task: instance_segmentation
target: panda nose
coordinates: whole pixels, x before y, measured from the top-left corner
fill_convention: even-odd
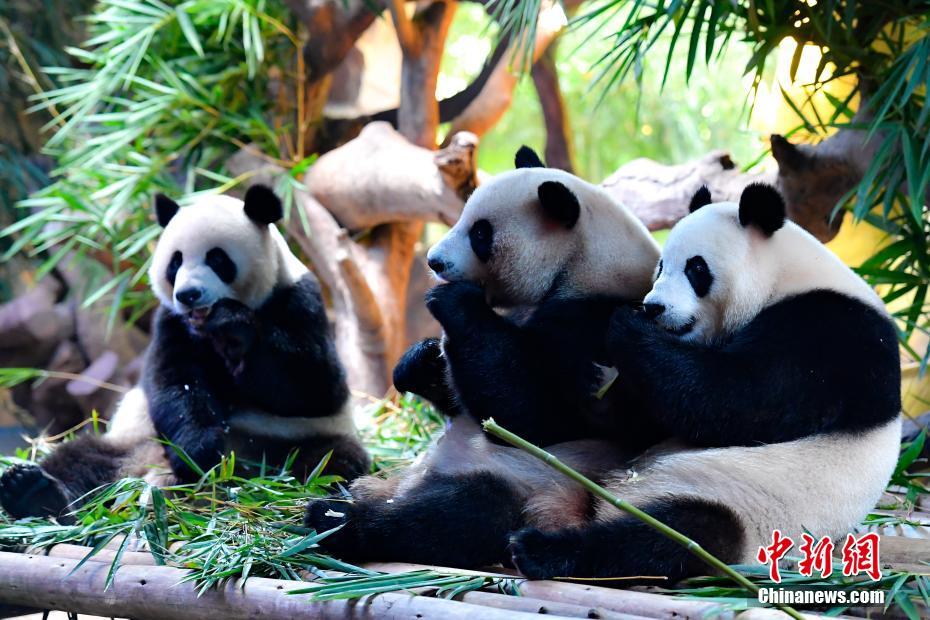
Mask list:
[[[175,297],[177,301],[186,306],[191,307],[199,300],[200,300],[203,294],[203,290],[199,288],[189,288],[175,292]]]
[[[666,309],[663,304],[653,303],[644,303],[644,312],[650,319],[654,319],[661,315]]]
[[[428,261],[427,261],[429,268],[437,274],[442,273],[446,268],[446,264],[443,260],[433,257],[435,258],[428,258]]]

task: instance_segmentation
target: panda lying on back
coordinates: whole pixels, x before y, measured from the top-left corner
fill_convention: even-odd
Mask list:
[[[673,229],[664,247],[653,290],[646,296],[643,315],[620,309],[613,317],[608,335],[609,353],[620,374],[613,390],[680,440],[656,448],[613,475],[606,484],[614,493],[688,536],[728,563],[751,563],[759,547],[770,543],[774,528],[788,535],[842,536],[856,526],[878,500],[896,464],[900,433],[900,369],[896,331],[879,297],[831,252],[796,224],[785,221],[785,206],[779,194],[770,186],[750,185],[738,203],[713,203],[705,188],[692,200],[692,213]],[[707,570],[692,554],[640,522],[598,500],[594,520],[585,526],[548,532],[530,528],[514,534],[511,550],[514,564],[530,578],[665,575],[675,579]]]
[[[13,517],[61,515],[70,503],[97,487],[126,476],[151,476],[168,461],[173,478],[189,482],[195,475],[175,449],[155,442],[159,437],[182,449],[201,470],[210,469],[231,449],[242,459],[281,466],[292,451],[299,450],[294,466],[296,476],[306,475],[330,449],[334,452],[327,471],[352,479],[368,470],[368,456],[358,441],[348,406],[349,394],[342,366],[336,354],[317,281],[291,252],[273,224],[282,217],[282,204],[269,188],[253,185],[242,201],[227,196],[208,196],[183,209],[163,195],[156,199],[157,220],[164,229],[153,256],[149,276],[161,306],[155,315],[152,341],[146,354],[141,391],[136,387],[121,403],[104,436],[84,435],[60,445],[41,464],[13,466],[0,479],[0,504]]]

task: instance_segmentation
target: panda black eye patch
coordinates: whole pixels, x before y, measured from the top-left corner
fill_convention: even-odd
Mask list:
[[[469,237],[473,252],[480,261],[486,262],[490,259],[493,240],[493,227],[487,219],[482,219],[475,222],[469,230]]]
[[[206,255],[206,263],[217,275],[223,282],[229,284],[235,279],[237,272],[237,268],[235,264],[223,249],[216,247],[208,251]]]
[[[687,260],[684,272],[695,293],[699,297],[703,297],[708,293],[713,282],[713,276],[705,260],[700,256],[694,256]]]
[[[167,268],[165,276],[167,281],[173,286],[175,282],[177,274],[183,262],[183,257],[181,251],[175,251],[172,255]]]

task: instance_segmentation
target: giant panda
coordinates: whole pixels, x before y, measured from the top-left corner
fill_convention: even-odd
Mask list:
[[[727,563],[753,563],[760,546],[771,544],[774,530],[795,538],[805,531],[819,537],[844,535],[854,529],[878,500],[896,464],[900,435],[900,370],[896,330],[878,295],[808,232],[785,218],[785,204],[776,190],[767,185],[749,185],[736,203],[713,203],[705,188],[692,200],[692,212],[672,229],[663,250],[656,280],[640,314],[620,308],[612,319],[608,333],[608,352],[620,375],[614,388],[674,436],[605,479],[608,490],[689,537]],[[530,527],[513,534],[511,557],[517,568],[530,578],[662,575],[674,579],[708,571],[696,557],[641,522],[598,500],[590,523],[553,532]]]
[[[294,475],[306,475],[330,450],[334,451],[327,471],[351,479],[368,471],[368,456],[355,435],[344,369],[338,359],[317,280],[290,251],[274,224],[282,217],[282,204],[271,190],[258,184],[247,191],[243,201],[227,196],[205,195],[184,209],[162,194],[155,201],[157,221],[163,228],[152,257],[148,278],[160,304],[154,318],[152,340],[145,355],[142,382],[121,401],[105,435],[84,435],[60,445],[40,463],[10,467],[0,479],[0,504],[13,517],[64,515],[69,505],[97,487],[126,476],[145,476],[156,482],[191,481],[196,475],[179,450],[204,471],[216,465],[224,454],[234,450],[238,463],[251,460],[280,466],[295,449]]]
[[[411,348],[393,370],[396,388],[423,396],[451,415],[466,413],[479,422],[490,417],[529,440],[542,445],[596,435],[605,404],[593,397],[605,380],[603,367],[592,362],[605,362],[603,338],[610,315],[619,304],[639,303],[651,284],[651,276],[658,259],[658,247],[641,222],[606,196],[603,190],[562,171],[547,168],[532,150],[523,146],[514,158],[518,170],[503,174],[485,186],[468,203],[459,221],[427,254],[428,264],[443,283],[428,293],[426,304],[445,332],[442,340],[429,339]],[[572,424],[566,425],[565,411],[573,411]]]
[[[585,422],[596,417],[600,403],[594,396],[602,375],[595,363],[601,357],[608,320],[618,305],[640,301],[651,285],[659,248],[643,225],[602,190],[563,171],[545,168],[535,153],[525,147],[516,154],[517,168],[481,185],[468,200],[459,221],[428,254],[429,265],[444,282],[428,293],[427,306],[444,330],[444,340],[422,343],[406,356],[395,373],[395,384],[445,404],[453,416],[445,434],[413,465],[386,479],[371,476],[358,479],[350,488],[352,501],[324,500],[309,503],[304,523],[320,532],[345,525],[320,543],[330,553],[347,559],[392,560],[471,567],[505,560],[509,532],[527,523],[541,527],[585,519],[584,491],[525,453],[489,441],[478,422],[492,415],[508,428],[535,438],[565,461],[592,475],[615,468],[644,446],[627,446],[620,439],[609,441]]]

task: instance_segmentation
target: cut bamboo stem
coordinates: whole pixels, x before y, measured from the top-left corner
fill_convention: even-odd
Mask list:
[[[718,558],[707,551],[695,541],[651,516],[623,499],[617,497],[606,489],[565,464],[553,455],[498,425],[492,418],[483,421],[483,429],[510,444],[527,452],[578,483],[593,494],[651,527],[663,535],[679,544],[691,553],[713,568],[723,573],[754,594],[759,593],[759,587]],[[803,620],[804,616],[790,606],[775,605],[781,610],[797,620]]]
[[[587,606],[637,617],[660,618],[670,620],[704,620],[711,618],[726,620],[735,616],[734,612],[716,602],[680,598],[666,595],[559,581],[521,581],[519,585],[521,596],[552,602]],[[424,569],[445,572],[483,574],[499,574],[503,577],[518,578],[522,577],[493,572],[471,571],[434,566],[403,563],[369,563],[364,567],[381,572],[393,573]]]
[[[166,620],[180,618],[187,620],[244,620],[255,618],[266,620],[291,620],[297,616],[325,620],[344,620],[348,618],[382,618],[392,620],[437,619],[460,620],[535,620],[538,614],[475,605],[468,603],[401,593],[386,593],[357,600],[314,602],[307,596],[286,594],[290,590],[305,587],[307,583],[252,577],[244,584],[239,580],[232,580],[221,587],[209,589],[199,596],[195,584],[180,582],[188,573],[182,569],[162,566],[123,565],[117,570],[111,588],[104,590],[109,564],[90,561],[76,569],[79,560],[4,552],[0,552],[0,602],[42,609],[51,609],[109,617],[122,617],[137,620]]]
[[[464,593],[457,600],[476,605],[558,616],[587,618],[596,617],[605,620],[640,620],[644,618],[665,618],[679,620],[703,620],[710,617],[725,620],[734,616],[731,611],[715,603],[695,600],[685,600],[663,595],[560,582],[537,582],[521,582],[519,597],[488,592],[476,591]],[[386,573],[395,573],[419,570],[428,570],[458,574],[492,575],[508,578],[516,576],[497,572],[473,571],[436,566],[404,563],[369,563],[364,568]],[[91,551],[90,547],[66,544],[59,544],[48,549],[47,557],[80,561]],[[148,553],[127,551],[120,557],[120,565],[155,566],[154,558]],[[115,551],[104,549],[88,559],[109,566],[115,558]]]

